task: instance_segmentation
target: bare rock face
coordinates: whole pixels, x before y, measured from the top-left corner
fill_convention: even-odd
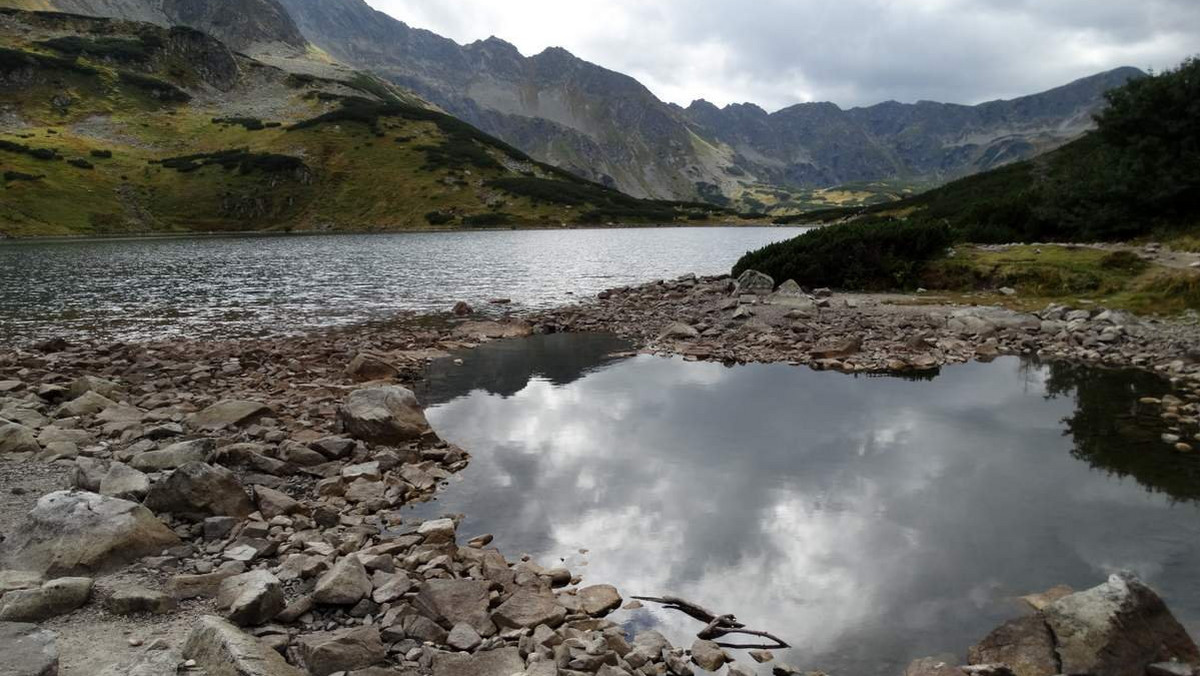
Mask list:
[[[1160,597],[1130,574],[1112,575],[1106,583],[1092,589],[1067,596],[1047,606],[1044,612],[1048,624],[1057,640],[1062,674],[1086,673],[1095,676],[1121,676],[1144,673],[1149,665],[1162,662],[1178,661],[1186,663],[1200,662],[1200,650],[1172,614]]]
[[[57,636],[54,632],[39,629],[35,624],[8,622],[0,622],[0,676],[57,676],[59,656],[57,645]]]
[[[243,632],[231,623],[214,616],[205,616],[200,619],[190,635],[183,649],[184,658],[196,660],[196,666],[210,676],[305,676],[304,672],[288,664],[283,657],[258,639]]]
[[[105,571],[147,555],[158,555],[163,549],[179,544],[178,536],[158,520],[151,511],[135,503],[87,492],[60,491],[43,496],[29,515],[26,521],[9,542],[4,543],[5,559],[9,568],[37,571],[51,575],[65,575]]]
[[[214,516],[229,516],[243,518],[254,512],[255,508],[245,490],[232,472],[226,468],[199,462],[190,462],[173,471],[167,479],[158,482],[151,489],[144,504],[157,512],[167,512],[194,517]]]
[[[417,439],[430,432],[430,426],[414,394],[408,389],[397,386],[362,389],[352,392],[343,406],[339,408],[338,415],[346,431],[353,437],[371,443],[384,444],[396,444]]]
[[[1020,618],[1006,623],[994,631],[980,643],[970,648],[968,652],[968,662],[972,665],[995,664],[1005,664],[1018,676],[1053,676],[1059,673],[1054,638],[1041,613]]]

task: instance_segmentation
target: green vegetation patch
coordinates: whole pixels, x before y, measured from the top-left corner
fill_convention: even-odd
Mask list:
[[[82,64],[73,59],[64,58],[17,49],[0,47],[0,73],[7,74],[15,73],[25,69],[41,69],[73,72],[86,75],[96,75],[100,72],[93,67]]]
[[[246,147],[210,153],[189,155],[157,160],[152,160],[150,164],[155,164],[184,173],[190,173],[207,166],[219,166],[226,170],[237,169],[240,173],[245,174],[255,171],[266,173],[294,172],[308,168],[300,158],[286,155],[266,153],[251,153]]]
[[[24,181],[37,181],[43,179],[45,175],[35,175],[13,170],[8,170],[3,173],[3,179],[5,182]]]
[[[464,216],[462,220],[464,226],[471,227],[491,227],[515,224],[517,218],[511,214],[500,212],[473,215]]]
[[[148,34],[133,38],[102,37],[90,38],[79,36],[63,36],[42,41],[34,44],[74,57],[82,56],[94,59],[108,59],[125,63],[144,63],[152,57],[153,53],[163,46],[162,40],[155,36]]]
[[[120,71],[118,75],[121,82],[125,84],[142,90],[154,98],[164,102],[185,103],[191,100],[191,95],[173,84],[154,77],[128,71]]]
[[[874,290],[911,287],[915,285],[928,262],[944,255],[953,241],[953,232],[947,225],[921,222],[877,221],[824,228],[810,231],[792,240],[776,243],[745,255],[735,266],[733,273],[736,277],[746,270],[753,269],[771,276],[778,281],[793,279],[803,286]]]
[[[260,131],[269,128],[277,128],[283,126],[279,122],[265,122],[258,118],[250,117],[226,117],[224,118],[213,118],[211,123],[215,124],[231,126],[240,126],[249,131]]]
[[[41,148],[36,148],[23,144],[4,140],[0,140],[0,150],[18,154],[23,154],[41,160],[58,160],[62,158],[54,149]]]

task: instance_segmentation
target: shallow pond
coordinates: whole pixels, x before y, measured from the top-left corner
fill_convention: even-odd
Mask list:
[[[175,336],[259,336],[385,319],[402,311],[435,312],[448,310],[460,299],[485,308],[488,300],[505,296],[517,306],[541,308],[565,304],[608,288],[683,275],[728,273],[741,254],[798,235],[803,228],[691,228],[456,232],[359,235],[244,236],[0,243],[0,339],[27,342],[52,335],[139,339]]]
[[[1005,359],[944,369],[939,376],[916,378],[857,377],[780,365],[725,366],[646,356],[613,357],[626,346],[610,336],[562,335],[495,343],[433,365],[425,393],[431,421],[442,436],[474,453],[473,461],[432,504],[415,508],[415,517],[464,512],[463,536],[491,533],[509,557],[527,553],[546,566],[564,562],[588,584],[613,583],[627,595],[675,595],[736,616],[750,626],[776,633],[796,647],[777,656],[800,668],[822,668],[838,674],[899,674],[911,658],[949,652],[960,654],[1002,622],[1021,613],[1016,597],[1065,583],[1081,589],[1098,584],[1113,570],[1131,569],[1160,591],[1194,635],[1200,627],[1200,461],[1165,450],[1153,417],[1139,412],[1138,397],[1163,394],[1163,382],[1144,375]],[[678,614],[649,608],[615,615],[635,628],[657,626],[679,645],[689,645],[700,624]]]

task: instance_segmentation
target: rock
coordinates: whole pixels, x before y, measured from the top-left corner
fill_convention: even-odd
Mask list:
[[[753,660],[758,663],[765,663],[773,661],[774,656],[769,650],[753,650],[748,653]]]
[[[379,380],[388,380],[397,378],[400,374],[400,370],[381,356],[365,352],[359,352],[346,367],[346,374],[353,380],[357,382],[363,382]]]
[[[474,310],[469,304],[464,301],[458,301],[453,307],[452,311],[455,316],[463,317],[474,314]]]
[[[57,645],[57,634],[47,630],[42,630],[33,624],[9,622],[0,622],[0,676],[58,676],[59,656]]]
[[[995,630],[977,645],[971,647],[968,652],[968,663],[972,665],[1002,663],[1010,667],[1017,676],[1053,676],[1059,672],[1055,650],[1054,638],[1042,615],[1038,613],[1010,621]]]
[[[121,387],[117,383],[91,375],[86,375],[78,378],[69,385],[67,392],[67,398],[73,400],[89,392],[93,392],[109,399],[116,397]]]
[[[774,280],[769,276],[753,270],[746,270],[739,277],[735,288],[734,295],[752,294],[763,295],[769,294],[774,290],[775,284]]]
[[[444,518],[423,522],[418,528],[417,534],[423,537],[426,544],[442,544],[455,541],[456,525],[452,519]]]
[[[142,500],[150,490],[150,480],[146,474],[120,462],[112,462],[99,485],[99,491],[100,495],[130,500]]]
[[[116,588],[105,602],[105,608],[114,614],[123,615],[130,615],[146,613],[155,614],[168,614],[178,606],[176,600],[167,594],[135,585],[127,585]]]
[[[254,506],[244,489],[230,470],[200,462],[190,462],[176,469],[165,479],[153,485],[144,504],[157,512],[166,512],[200,518],[207,515],[228,516],[243,518],[255,511]]]
[[[1192,665],[1175,662],[1165,662],[1150,665],[1147,669],[1146,676],[1197,676],[1200,672],[1200,665]]]
[[[1104,585],[1062,598],[1046,607],[1045,618],[1057,641],[1062,673],[1086,673],[1096,676],[1117,676],[1143,673],[1150,664],[1169,661],[1200,662],[1200,651],[1160,598],[1130,574],[1112,575]]]
[[[1040,611],[1050,604],[1064,597],[1075,593],[1074,589],[1066,585],[1058,585],[1044,592],[1037,594],[1033,594],[1021,597],[1021,600],[1031,607],[1034,611]]]
[[[658,340],[661,341],[673,339],[681,339],[686,340],[699,338],[700,334],[698,330],[691,326],[680,322],[673,322],[659,335]]]
[[[243,562],[230,561],[223,564],[215,571],[210,573],[193,575],[177,575],[168,580],[166,586],[167,592],[174,598],[179,600],[214,597],[218,594],[222,581],[245,572],[246,566]]]
[[[244,633],[229,622],[214,616],[204,616],[199,619],[198,624],[189,636],[183,650],[183,657],[196,661],[196,666],[210,676],[305,676],[304,672],[289,665],[281,655],[254,637]]]
[[[473,339],[497,339],[526,337],[532,335],[533,329],[531,325],[526,322],[518,320],[508,320],[503,322],[487,321],[467,321],[454,328],[454,336]]]
[[[387,651],[381,640],[379,628],[372,626],[343,630],[332,634],[315,634],[304,636],[300,642],[305,664],[311,676],[327,676],[336,672],[353,670],[370,666],[387,658]]]
[[[98,414],[105,409],[117,405],[117,403],[95,392],[87,392],[61,406],[55,417],[64,418]]]
[[[43,575],[39,573],[30,571],[4,570],[0,572],[0,598],[6,593],[12,591],[24,589],[32,589],[40,587],[45,580]]]
[[[435,653],[433,659],[433,676],[512,676],[523,673],[526,665],[521,658],[518,648],[510,647],[468,655],[459,653]]]
[[[365,568],[355,554],[343,557],[328,571],[318,579],[312,598],[318,603],[334,605],[354,605],[371,594],[373,587],[371,580]]]
[[[0,597],[0,622],[39,622],[71,612],[85,604],[91,595],[93,579],[84,577],[62,578],[49,581],[37,588],[11,591]]]
[[[580,603],[580,609],[585,613],[594,617],[602,617],[619,608],[623,600],[616,588],[610,585],[595,585],[580,589],[577,593]]]
[[[207,460],[208,456],[215,448],[215,441],[211,439],[197,439],[173,444],[162,450],[144,452],[134,457],[130,462],[131,467],[144,472],[153,472],[174,469],[193,462],[203,463]]]
[[[706,640],[696,640],[693,644],[691,650],[691,660],[702,669],[712,672],[718,671],[729,659],[725,652],[714,642]]]
[[[279,491],[263,486],[254,486],[253,490],[258,507],[264,518],[269,519],[279,516],[295,514],[302,511],[302,506],[298,501]]]
[[[467,652],[472,652],[481,644],[482,640],[479,634],[471,625],[464,623],[459,623],[454,625],[447,639],[447,645],[457,650]]]
[[[273,414],[273,410],[264,404],[258,402],[237,400],[225,400],[212,405],[190,416],[189,421],[193,427],[204,430],[214,431],[233,426],[242,426],[256,422],[262,418]]]
[[[938,658],[924,658],[913,661],[905,670],[903,676],[967,676],[966,672],[949,660]]]
[[[9,567],[25,570],[34,570],[52,575],[101,572],[145,556],[160,554],[163,549],[179,544],[178,536],[155,518],[152,512],[136,503],[86,492],[60,491],[43,496],[22,525],[4,546]]]
[[[421,585],[412,605],[423,615],[433,621],[448,627],[465,622],[475,627],[480,618],[486,618],[489,605],[489,585],[486,581],[464,579],[426,581]]]
[[[830,347],[821,349],[813,350],[810,354],[813,359],[836,359],[854,355],[862,351],[863,341],[861,337],[852,337],[844,340]]]
[[[408,389],[397,386],[362,389],[352,392],[345,403],[338,411],[339,420],[350,435],[367,442],[381,444],[394,444],[417,439],[430,432],[430,426],[414,394]]]
[[[553,596],[522,589],[515,592],[512,596],[493,612],[492,617],[498,626],[513,628],[531,628],[544,624],[552,628],[559,626],[566,618],[566,609],[557,603]]]
[[[220,583],[216,600],[217,607],[227,612],[227,619],[240,626],[255,626],[263,624],[275,618],[287,606],[281,582],[270,572],[263,570],[254,570],[243,574],[226,578]]]
[[[36,453],[41,451],[41,446],[38,442],[33,430],[20,424],[0,420],[0,454],[15,453]]]

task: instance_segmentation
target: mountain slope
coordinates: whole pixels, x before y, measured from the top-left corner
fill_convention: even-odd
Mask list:
[[[493,225],[630,222],[709,218],[713,211],[700,205],[640,201],[534,161],[520,151],[448,115],[424,106],[408,93],[361,72],[334,79],[287,71],[235,52],[217,40],[193,29],[63,14],[0,9],[0,235],[13,236],[243,230],[391,229]]]
[[[1091,127],[1091,116],[1101,108],[1103,91],[1141,74],[1134,69],[1118,69],[1031,97],[976,106],[889,103],[845,111],[832,104],[801,104],[770,114],[750,104],[718,108],[700,100],[685,109],[661,102],[636,80],[589,63],[557,48],[524,58],[513,46],[495,38],[463,46],[369,8],[363,0],[281,0],[309,41],[349,64],[373,70],[415,91],[446,110],[548,162],[641,196],[739,198],[757,187],[799,189],[892,179],[940,182],[1029,157],[1061,145]],[[742,206],[758,207],[747,199]]]

